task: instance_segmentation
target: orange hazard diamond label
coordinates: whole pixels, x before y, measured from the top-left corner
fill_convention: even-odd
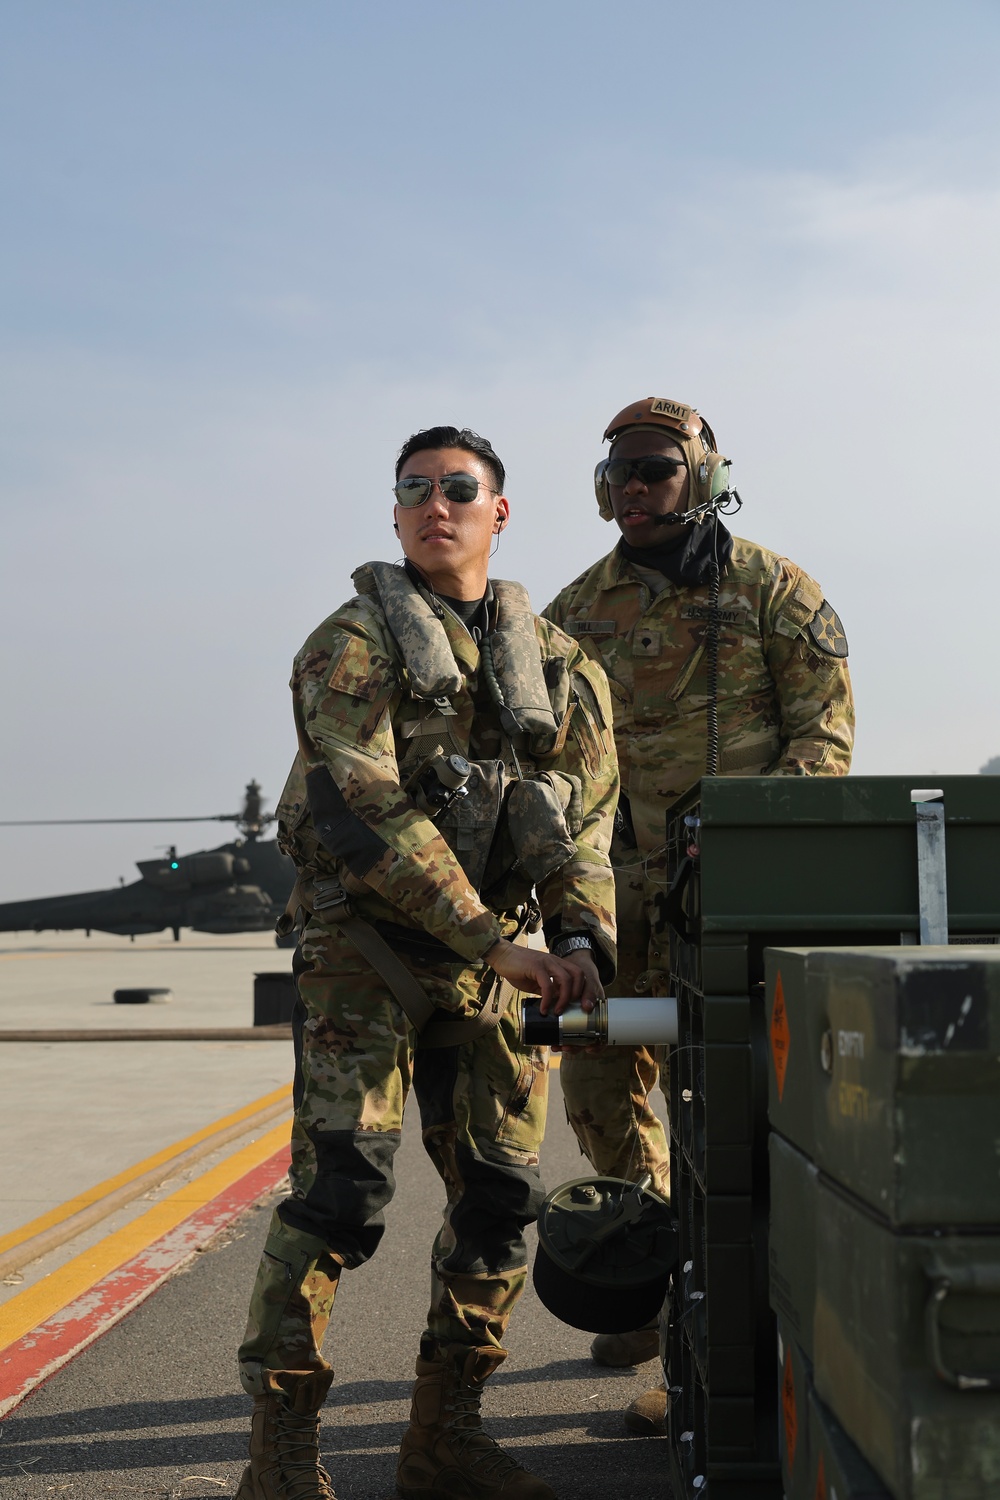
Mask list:
[[[814,1494],[814,1500],[827,1500],[827,1488],[825,1476],[824,1456],[821,1454],[819,1458],[815,1491]]]
[[[777,1084],[779,1103],[782,1099],[789,1054],[790,1034],[784,997],[782,980],[780,970],[776,977],[770,1032],[771,1048]]]
[[[789,1474],[793,1472],[797,1437],[797,1411],[790,1342],[786,1346],[786,1350],[783,1370],[781,1395],[786,1454]]]

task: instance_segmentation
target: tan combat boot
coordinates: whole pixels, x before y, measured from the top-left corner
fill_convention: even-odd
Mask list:
[[[591,1356],[596,1364],[612,1367],[636,1366],[659,1357],[660,1350],[659,1316],[648,1324],[631,1332],[599,1335],[592,1341]]]
[[[645,1392],[634,1400],[626,1410],[623,1419],[626,1430],[633,1435],[648,1436],[656,1436],[665,1435],[667,1430],[667,1413],[669,1409],[669,1399],[664,1380],[660,1386]]]
[[[331,1478],[320,1463],[319,1436],[319,1413],[333,1380],[333,1370],[317,1371],[262,1371],[262,1378],[269,1387],[265,1394],[255,1396],[249,1449],[250,1463],[244,1471],[235,1500],[336,1500]]]
[[[524,1469],[481,1428],[480,1404],[484,1382],[507,1356],[495,1348],[452,1347],[436,1361],[417,1359],[410,1424],[403,1438],[397,1469],[397,1492],[406,1500],[504,1500],[557,1500],[549,1486]]]

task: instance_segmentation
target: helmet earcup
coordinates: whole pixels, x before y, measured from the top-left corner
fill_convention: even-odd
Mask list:
[[[594,477],[595,492],[601,517],[606,521],[614,520],[614,515],[610,500],[606,472],[610,460],[606,458],[600,461],[595,468]]]
[[[725,494],[729,488],[729,478],[730,460],[718,452],[711,451],[706,453],[697,468],[696,475],[697,502],[704,503],[712,501]]]

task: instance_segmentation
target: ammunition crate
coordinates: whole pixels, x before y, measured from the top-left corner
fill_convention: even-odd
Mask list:
[[[816,1393],[811,1364],[793,1338],[788,1338],[780,1317],[778,1321],[778,1369],[782,1480],[786,1500],[892,1500],[890,1493]]]
[[[816,1303],[816,1281],[818,1254],[816,1220],[816,1192],[819,1176],[818,1168],[805,1155],[773,1132],[769,1139],[770,1178],[769,1267],[770,1303],[778,1317],[780,1330],[799,1345],[809,1360],[813,1359],[813,1321]]]
[[[779,1317],[777,1328],[777,1369],[781,1476],[785,1496],[790,1500],[803,1496],[805,1500],[813,1500],[812,1492],[807,1489],[811,1466],[808,1424],[808,1408],[813,1389],[813,1373],[811,1363]]]
[[[926,947],[857,950],[773,949],[767,955],[768,1034],[771,1041],[769,1114],[772,1126],[814,1160],[817,1167],[898,1226],[990,1225],[1000,1229],[1000,1181],[996,1141],[1000,1091],[1000,948]]]
[[[708,777],[668,810],[668,874],[683,905],[689,940],[671,953],[676,973],[704,994],[739,994],[763,979],[763,949],[775,946],[868,946],[918,942],[920,925],[913,787],[932,784],[943,791],[947,848],[949,942],[995,941],[1000,933],[1000,777],[890,777]]]
[[[932,1230],[900,1232],[819,1172],[814,1163],[775,1133],[770,1140],[772,1206],[769,1245],[772,1306],[777,1310],[781,1340],[811,1362],[818,1395],[897,1500],[984,1500],[1000,1482],[1000,1234]],[[866,1482],[862,1464],[857,1482]]]
[[[815,1390],[898,1500],[987,1500],[1000,1490],[1000,1236],[936,1231],[900,1233],[822,1177],[816,1187],[817,1287],[813,1326]]]
[[[788,1495],[790,1500],[832,1500],[892,1500],[889,1492],[812,1388],[808,1402],[808,1440],[809,1461],[808,1480],[805,1488]]]
[[[670,809],[667,820],[668,895],[663,920],[670,925],[671,987],[678,1000],[678,1043],[669,1054],[672,1197],[679,1220],[680,1268],[671,1288],[668,1359],[670,1463],[675,1500],[693,1500],[708,1483],[712,1500],[779,1500],[782,1490],[778,1436],[780,1419],[773,1361],[777,1332],[768,1292],[769,1165],[767,1139],[771,1004],[765,993],[765,948],[916,945],[920,930],[916,818],[910,790],[932,783],[943,790],[946,827],[950,941],[995,943],[1000,932],[1000,777],[909,777],[863,778],[709,777]],[[789,1294],[783,1318],[811,1299],[808,1288]],[[809,1358],[809,1333],[789,1324],[789,1332]],[[808,1081],[803,1079],[801,1110],[808,1112]],[[795,1093],[788,1071],[786,1100]]]

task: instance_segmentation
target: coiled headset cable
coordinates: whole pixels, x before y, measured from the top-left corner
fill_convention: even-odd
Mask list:
[[[719,597],[720,591],[720,569],[718,559],[718,508],[713,508],[711,553],[710,560],[709,611],[705,636],[707,654],[706,757],[705,775],[718,776],[720,742],[718,704],[718,662],[720,627]]]

